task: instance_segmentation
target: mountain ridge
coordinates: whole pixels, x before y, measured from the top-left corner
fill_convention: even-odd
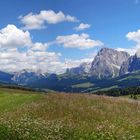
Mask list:
[[[11,74],[4,72],[0,72],[0,81],[2,81],[8,83],[13,83],[18,85],[25,86],[32,88],[49,89],[58,91],[73,92],[88,92],[92,91],[99,90],[106,88],[121,87],[121,88],[125,87],[130,86],[140,85],[140,72],[136,72],[140,70],[140,58],[135,54],[134,56],[130,56],[127,52],[119,51],[109,48],[102,48],[95,57],[92,62],[87,63],[83,63],[78,67],[73,68],[69,69],[63,74],[59,75],[55,74],[49,74],[47,73],[43,74],[39,71],[35,72],[31,70],[24,70]]]

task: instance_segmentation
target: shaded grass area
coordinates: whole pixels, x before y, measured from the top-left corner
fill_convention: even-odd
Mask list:
[[[140,79],[140,75],[133,75],[135,76],[130,76],[123,78],[117,81],[121,81],[119,82],[126,80],[131,79],[129,80],[134,79]]]
[[[8,140],[6,139],[15,140],[70,140],[134,140],[132,139],[140,140],[140,102],[132,100],[125,98],[117,98],[100,96],[85,94],[49,94],[45,95],[41,94],[40,95],[31,93],[31,94],[20,93],[18,96],[18,91],[14,91],[15,93],[1,93],[0,97],[0,101],[4,102],[4,100],[6,105],[0,106],[0,108],[9,108],[8,110],[7,112],[1,112],[0,119],[0,136],[1,140]],[[10,100],[14,100],[14,98],[16,103],[13,108],[8,107],[8,103],[12,104]],[[6,101],[6,98],[8,98],[9,102]],[[29,100],[26,98],[29,97]]]
[[[75,84],[77,85],[72,85],[73,88],[89,88],[93,86],[94,86],[94,84],[89,82],[85,82],[87,83]]]

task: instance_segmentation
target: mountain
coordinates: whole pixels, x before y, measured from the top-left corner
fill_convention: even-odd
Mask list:
[[[115,88],[123,88],[131,86],[136,86],[140,85],[140,58],[138,54],[131,56],[126,52],[114,50],[115,49],[106,48],[102,48],[95,57],[93,61],[91,62],[86,63],[82,63],[79,67],[68,69],[67,69],[66,73],[60,75],[54,74],[43,74],[39,71],[35,72],[31,70],[22,70],[13,74],[9,74],[4,72],[0,72],[0,80],[1,82],[12,83],[19,85],[24,86],[31,88],[44,89],[44,90],[49,89],[61,92],[94,92],[100,90],[105,90]]]
[[[29,85],[33,82],[46,77],[45,75],[39,72],[34,72],[30,70],[24,70],[26,69],[22,70],[18,72],[16,72],[12,78],[13,82],[14,82],[20,85]]]
[[[14,76],[12,74],[1,71],[0,72],[0,82],[5,83],[12,83],[12,82],[11,78]]]
[[[102,48],[95,57],[92,63],[92,65],[90,71],[90,75],[96,77],[100,78],[98,79],[110,78],[117,77],[119,74],[120,68],[123,62],[127,60],[130,56],[127,52],[119,51],[113,49],[107,48]]]
[[[74,68],[68,69],[67,69],[66,73],[72,75],[81,75],[88,74],[90,70],[91,66],[91,62],[86,62],[88,63],[85,62],[83,63],[79,66]]]
[[[140,70],[136,70],[138,71],[134,71],[120,76],[115,78],[116,79],[113,79],[116,84],[120,87],[122,88],[127,87],[136,86],[140,86]]]
[[[84,63],[79,66],[74,68],[68,69],[66,73],[73,75],[87,75],[100,79],[110,78],[117,77],[119,74],[120,68],[123,62],[127,61],[130,56],[127,52],[119,51],[113,49],[107,48],[102,48],[95,57],[93,61],[90,63]]]
[[[68,92],[75,92],[90,93],[94,93],[94,92],[103,90],[103,91],[112,89],[121,88],[123,89],[124,88],[138,86],[140,86],[140,71],[135,71],[137,72],[133,72],[125,74],[124,75],[113,78],[103,79],[98,79],[94,77],[88,76],[74,76],[74,75],[70,77],[64,78],[63,76],[63,82],[61,81],[60,80],[59,85],[61,82],[64,83],[66,88],[64,89],[63,90],[63,91]]]
[[[123,63],[120,69],[120,75],[122,75],[132,72],[140,70],[140,58],[136,53],[135,55],[130,57],[128,60]]]

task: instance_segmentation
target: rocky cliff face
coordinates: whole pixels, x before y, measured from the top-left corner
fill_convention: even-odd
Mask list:
[[[81,75],[85,74],[91,76],[101,79],[106,78],[111,78],[115,77],[119,75],[120,68],[123,62],[127,61],[130,56],[127,52],[119,51],[113,49],[107,48],[102,48],[95,57],[92,63],[84,63],[82,64],[78,67],[67,70],[67,73],[72,74],[77,74]]]
[[[81,75],[88,74],[90,70],[91,66],[91,62],[87,62],[89,63],[83,63],[78,67],[73,68],[69,69],[68,68],[66,72],[67,74],[76,75]]]
[[[30,84],[30,83],[43,78],[46,76],[38,72],[34,72],[30,70],[22,70],[20,71],[15,73],[13,77],[12,76],[12,80],[16,83],[24,85]]]
[[[136,71],[140,70],[140,57],[136,54],[133,56],[132,56],[126,61],[122,64],[120,71],[120,75],[124,75],[124,74]]]
[[[102,48],[97,55],[93,61],[92,64],[90,71],[90,75],[94,76],[100,79],[105,78],[111,78],[115,77],[119,75],[120,68],[123,62],[127,61],[130,56],[128,53],[122,51],[118,51],[113,49],[107,48]]]
[[[112,49],[106,48],[102,48],[104,49],[101,49],[97,55],[92,63],[91,70],[90,68],[90,73],[91,75],[99,78],[99,79],[106,78],[111,78],[115,77],[119,75],[120,68],[123,62],[127,61],[130,56],[129,54],[125,52],[119,51]]]

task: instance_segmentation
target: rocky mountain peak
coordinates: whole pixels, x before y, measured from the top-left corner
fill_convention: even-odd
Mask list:
[[[138,49],[135,55],[139,58],[140,58],[140,49]]]
[[[94,76],[100,79],[104,78],[108,78],[111,77],[109,78],[115,77],[119,75],[119,71],[122,64],[122,63],[126,61],[130,56],[127,52],[119,51],[113,49],[107,48],[102,48],[99,52],[95,57],[92,63],[92,65],[90,71],[90,75]]]
[[[26,69],[24,69],[18,72],[16,72],[12,78],[13,81],[17,83],[24,84],[32,82],[32,81],[40,79],[45,77],[45,75],[39,72],[35,72],[32,70]]]
[[[81,64],[80,65],[80,66],[69,69],[68,68],[66,72],[67,74],[76,75],[74,74],[79,75],[88,74],[90,70],[91,66],[91,62],[85,62]]]
[[[135,55],[130,57],[128,60],[123,63],[120,69],[120,75],[123,75],[127,73],[136,71],[140,70],[140,58],[138,54],[136,53]]]
[[[67,73],[71,74],[75,74],[82,75],[84,74],[95,77],[100,79],[105,78],[110,78],[115,77],[119,75],[120,68],[123,62],[125,62],[130,56],[127,52],[119,51],[109,48],[102,48],[97,54],[93,60],[92,62],[86,63],[82,63],[79,67],[73,68],[67,70]]]

